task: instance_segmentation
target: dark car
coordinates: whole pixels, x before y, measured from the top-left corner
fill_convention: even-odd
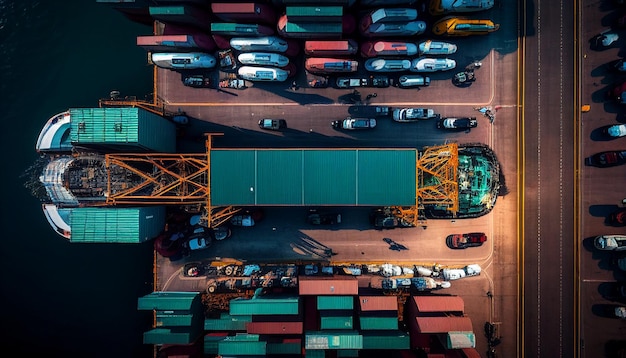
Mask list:
[[[596,153],[585,159],[585,163],[587,166],[604,167],[611,167],[619,165],[626,164],[626,150],[621,150],[619,151],[607,151]]]
[[[188,76],[183,77],[183,84],[186,86],[197,88],[208,88],[212,87],[212,83],[209,77],[208,77],[204,75],[192,75]]]
[[[612,87],[607,93],[607,98],[611,100],[618,102],[616,103],[626,104],[626,81],[617,84]]]
[[[259,120],[258,124],[261,129],[272,130],[279,130],[287,128],[287,124],[285,120],[283,119],[263,119]]]
[[[468,130],[477,127],[478,123],[475,117],[447,117],[440,119],[437,123],[437,128],[443,129],[456,130]]]
[[[333,212],[325,212],[315,209],[310,211],[307,220],[308,223],[314,225],[333,225],[341,223],[341,214]]]
[[[603,298],[613,301],[626,302],[626,282],[605,282],[600,285],[599,288],[600,293],[605,297]]]
[[[484,233],[467,233],[465,234],[454,234],[447,236],[446,240],[446,244],[449,248],[456,249],[464,249],[470,247],[474,247],[481,246],[488,239]]]
[[[616,226],[626,226],[626,208],[621,208],[611,213],[607,218],[607,222],[609,225]]]

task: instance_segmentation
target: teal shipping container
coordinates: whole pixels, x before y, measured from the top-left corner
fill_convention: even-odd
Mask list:
[[[201,29],[208,30],[211,19],[207,11],[202,10],[197,7],[189,5],[183,6],[165,6],[149,7],[149,13],[152,18],[167,24],[189,25]]]
[[[268,342],[266,347],[267,349],[267,355],[287,355],[285,354],[294,355],[300,355],[302,351],[301,343],[301,339],[293,339],[287,340],[287,339],[282,342]]]
[[[252,321],[252,317],[239,315],[240,316],[231,316],[227,314],[223,314],[219,319],[213,319],[207,318],[204,322],[204,329],[208,331],[246,331],[246,324]]]
[[[363,339],[363,349],[390,350],[403,350],[410,349],[410,338],[409,334],[398,330],[386,330],[384,331],[365,331],[361,332]]]
[[[190,314],[162,314],[156,313],[156,327],[178,327],[191,326],[193,322],[194,315]]]
[[[201,330],[186,330],[180,329],[158,328],[143,333],[143,344],[188,344],[194,342],[199,337],[202,332]]]
[[[157,236],[164,230],[166,219],[166,211],[164,206],[148,206],[127,208],[113,207],[82,207],[73,209],[70,215],[71,242],[92,243],[141,243],[149,240]]]
[[[386,330],[384,329],[397,330],[398,328],[398,317],[366,317],[362,316],[359,317],[361,330]]]
[[[225,339],[228,333],[225,332],[218,333],[209,333],[204,336],[204,355],[218,355],[218,346],[219,342]]]
[[[256,24],[227,23],[219,23],[215,22],[210,25],[211,29],[211,33],[215,35],[234,36],[265,36],[274,34],[274,30],[267,26]]]
[[[234,336],[229,336],[218,343],[218,354],[224,356],[228,355],[231,356],[250,356],[259,355],[264,356],[267,352],[267,342],[263,341],[259,341],[259,335],[254,335],[241,334]]]
[[[238,298],[230,301],[230,315],[297,315],[299,312],[300,301],[299,297],[292,297],[288,298],[264,298],[244,299]]]
[[[359,332],[353,331],[310,331],[305,333],[305,349],[321,350],[334,349],[363,349],[363,340]]]
[[[192,314],[198,312],[202,313],[202,305],[200,295],[198,292],[184,292],[165,291],[161,292],[153,292],[147,295],[138,298],[138,310],[180,311],[188,312]]]
[[[476,348],[476,341],[474,333],[471,331],[451,331],[445,334],[439,334],[437,335],[440,341],[445,348],[450,349]]]
[[[317,296],[317,310],[352,310],[354,306],[354,300],[353,296]]]
[[[176,149],[176,129],[174,124],[165,118],[141,108],[124,107],[126,108],[70,108],[70,141],[75,146],[82,146],[92,148],[104,152],[151,152],[174,153]]]
[[[286,16],[293,22],[336,22],[341,23],[343,14],[343,6],[287,6],[285,12]]]
[[[307,349],[305,352],[305,357],[308,358],[325,358],[325,350],[319,350]]]
[[[324,330],[329,329],[353,329],[353,316],[339,316],[335,314],[337,313],[331,312],[327,312],[324,314],[320,311],[320,329]]]

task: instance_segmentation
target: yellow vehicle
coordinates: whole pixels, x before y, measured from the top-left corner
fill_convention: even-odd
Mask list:
[[[452,13],[463,13],[481,11],[491,9],[494,5],[494,0],[430,0],[429,7],[429,11],[431,15],[440,15]]]
[[[465,17],[445,17],[435,23],[433,27],[433,32],[435,35],[456,36],[483,35],[493,32],[499,29],[499,24],[494,24],[491,20],[485,19],[481,20],[464,18]]]

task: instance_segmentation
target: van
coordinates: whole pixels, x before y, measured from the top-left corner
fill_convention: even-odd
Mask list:
[[[405,75],[398,78],[397,86],[403,88],[407,88],[423,86],[430,86],[430,79],[428,76],[416,75]]]

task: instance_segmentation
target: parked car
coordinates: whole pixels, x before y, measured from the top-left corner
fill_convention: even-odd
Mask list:
[[[400,37],[422,35],[426,30],[426,23],[423,21],[412,21],[408,22],[397,22],[379,23],[375,23],[369,26],[365,30],[361,29],[362,33],[365,37],[391,37],[395,36]]]
[[[447,236],[446,240],[446,244],[449,248],[456,249],[464,249],[470,247],[476,247],[481,246],[485,241],[486,243],[487,238],[485,233],[467,233],[465,234],[454,234]]]
[[[357,118],[347,117],[346,119],[333,121],[331,123],[332,127],[334,128],[350,130],[363,129],[371,129],[376,127],[376,120],[372,118]]]
[[[456,61],[451,59],[445,58],[436,58],[422,57],[413,60],[411,64],[410,70],[414,72],[432,72],[452,70],[456,67]]]
[[[189,75],[184,77],[182,81],[185,86],[197,88],[208,88],[212,87],[212,85],[210,77],[203,75]]]
[[[365,61],[365,70],[372,72],[397,72],[408,71],[411,67],[411,61],[407,59],[391,59],[381,58],[375,57],[377,58],[371,58]]]
[[[342,218],[340,213],[333,212],[321,211],[317,209],[310,210],[307,218],[307,222],[312,225],[333,225],[341,223]]]
[[[609,70],[619,72],[626,72],[626,60],[624,59],[620,59],[612,61],[611,61],[608,65]]]
[[[615,124],[617,125],[612,125],[608,127],[604,130],[605,135],[616,138],[626,136],[626,124]]]
[[[447,117],[445,118],[441,118],[437,123],[437,128],[443,129],[456,130],[469,130],[473,128],[477,127],[478,123],[475,117]]]
[[[621,104],[626,104],[626,81],[623,81],[613,85],[607,93],[606,96],[609,99]]]
[[[622,251],[626,250],[626,235],[601,235],[594,238],[594,245],[598,250],[615,251]]]
[[[626,208],[621,208],[611,213],[607,218],[607,222],[609,225],[616,226],[626,226]]]
[[[428,41],[420,42],[418,46],[420,55],[443,55],[452,54],[457,51],[457,45],[451,43],[438,41],[426,40]]]
[[[626,302],[626,282],[608,282],[600,284],[602,285],[599,288],[605,298],[612,301]]]
[[[626,150],[621,151],[607,151],[596,153],[585,159],[585,164],[589,166],[602,167],[611,167],[619,165],[626,164]]]
[[[411,122],[419,120],[430,119],[435,118],[439,118],[440,116],[439,114],[435,113],[433,109],[421,108],[398,108],[393,110],[392,117],[394,121],[401,122]]]
[[[397,86],[401,88],[408,88],[424,86],[430,86],[430,77],[426,76],[418,75],[404,75],[399,77],[397,82]]]
[[[626,271],[626,252],[616,252],[611,258],[611,267],[618,270],[625,271]]]
[[[260,209],[256,208],[254,209],[248,209],[241,212],[234,216],[230,219],[230,223],[235,226],[245,227],[249,227],[253,226],[264,218],[264,212]]]
[[[446,36],[458,36],[481,35],[485,35],[498,30],[499,28],[499,24],[494,24],[491,20],[485,19],[474,19],[450,16],[442,18],[433,24],[432,30],[435,35]]]
[[[259,120],[258,124],[261,129],[272,130],[280,130],[286,128],[287,128],[287,124],[285,120],[283,119],[262,119],[260,120]]]
[[[384,76],[370,76],[368,77],[340,77],[336,80],[336,84],[338,88],[346,88],[367,87],[371,87],[384,88],[389,87],[390,83],[388,77]]]
[[[201,232],[195,233],[187,237],[183,243],[183,248],[189,251],[194,251],[206,249],[210,247],[212,242],[211,235],[207,232]]]

